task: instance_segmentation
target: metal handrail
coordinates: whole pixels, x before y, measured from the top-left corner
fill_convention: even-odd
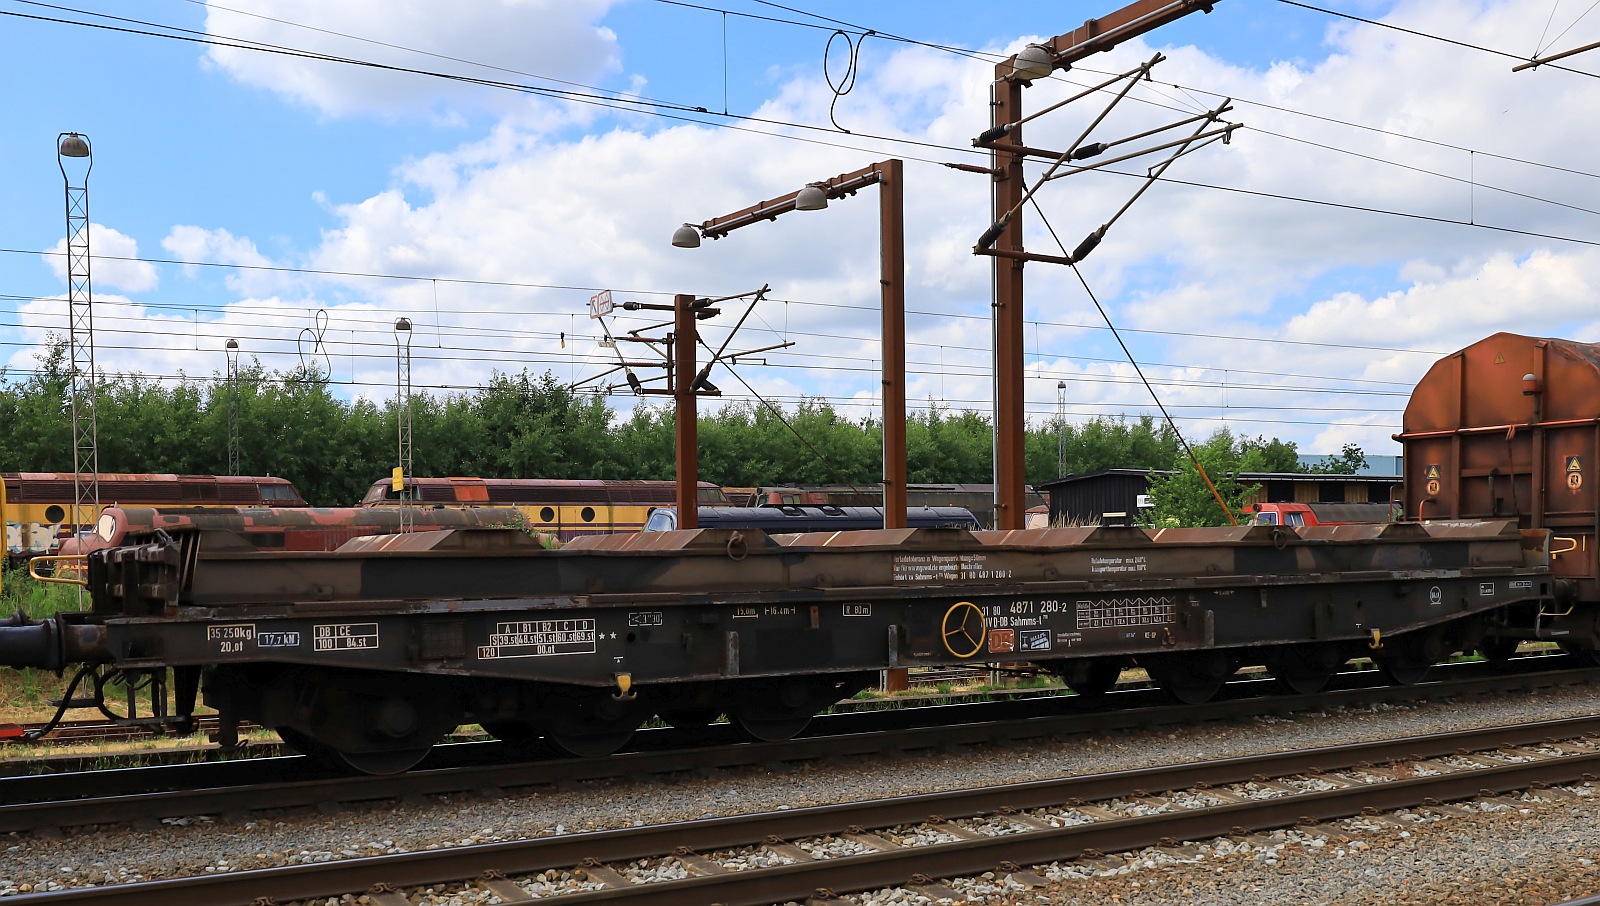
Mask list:
[[[69,584],[87,587],[87,554],[72,554],[70,555],[51,555],[34,557],[29,562],[28,572],[30,577],[41,582],[60,584]],[[75,575],[41,575],[38,571],[38,564],[55,562],[66,563],[70,561],[75,566],[70,570]]]

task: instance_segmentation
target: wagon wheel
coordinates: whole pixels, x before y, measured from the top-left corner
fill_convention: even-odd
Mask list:
[[[1121,659],[1094,659],[1084,662],[1074,662],[1061,674],[1064,682],[1077,695],[1086,699],[1097,699],[1106,695],[1117,683],[1123,670],[1123,663]]]
[[[1320,669],[1301,664],[1281,664],[1271,668],[1274,679],[1283,690],[1291,694],[1302,695],[1312,695],[1323,691],[1337,671]]]
[[[741,713],[737,713],[732,716],[732,721],[741,734],[751,741],[764,742],[777,742],[794,738],[807,727],[814,715],[808,714],[777,718],[770,718]]]
[[[1311,695],[1323,691],[1346,660],[1338,647],[1333,645],[1306,645],[1290,647],[1279,652],[1267,665],[1279,687],[1292,694]]]
[[[624,727],[615,727],[607,729],[586,729],[581,732],[566,732],[552,731],[544,737],[552,747],[559,752],[570,756],[583,758],[600,757],[612,754],[623,748],[631,739],[638,725],[631,724]]]
[[[803,731],[817,712],[867,686],[877,678],[873,673],[863,672],[753,681],[740,687],[728,712],[731,721],[743,737],[754,741],[771,742],[791,739]]]
[[[1221,652],[1212,651],[1187,654],[1170,654],[1151,658],[1149,663],[1144,665],[1151,678],[1171,697],[1183,704],[1202,704],[1214,697],[1237,668],[1231,657]]]
[[[404,772],[422,761],[432,749],[432,744],[402,749],[356,752],[340,750],[317,740],[302,732],[288,727],[280,727],[275,730],[286,744],[317,764],[343,771],[375,775],[383,775]]]
[[[619,740],[602,738],[605,734],[570,732],[560,735],[566,744],[559,742],[542,723],[529,720],[503,720],[479,724],[483,729],[505,744],[514,747],[521,756],[544,758],[553,756],[592,757],[612,754],[626,744],[633,731],[630,726]]]
[[[553,696],[544,703],[545,720],[543,730],[544,739],[558,752],[575,757],[598,757],[611,754],[624,747],[650,711],[639,699],[614,696],[605,689],[573,689]]]
[[[1390,684],[1402,686],[1414,685],[1422,681],[1432,666],[1431,662],[1408,657],[1382,658],[1376,662],[1380,672]]]
[[[1423,680],[1432,666],[1444,653],[1442,640],[1432,632],[1418,631],[1385,643],[1384,647],[1373,654],[1373,659],[1383,677],[1393,685],[1413,685]]]
[[[330,750],[331,757],[335,765],[360,773],[372,775],[383,775],[400,773],[408,770],[422,761],[432,751],[432,745],[416,748],[362,752]]]

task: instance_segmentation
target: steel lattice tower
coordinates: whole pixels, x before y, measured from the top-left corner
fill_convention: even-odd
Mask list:
[[[92,164],[92,149],[86,137],[76,133],[63,133],[58,136],[58,164],[64,177],[67,242],[69,319],[71,432],[74,444],[74,481],[75,503],[72,519],[75,536],[82,523],[82,508],[88,505],[91,519],[98,519],[99,503],[97,425],[96,409],[97,381],[94,351],[89,214],[87,183]],[[67,158],[84,159],[86,164],[76,186],[67,169]]]
[[[403,317],[396,320],[394,329],[397,351],[397,374],[396,407],[398,450],[398,469],[402,483],[399,489],[400,501],[400,532],[409,532],[412,528],[414,516],[411,504],[412,473],[411,372],[411,349],[412,327],[410,320]]]
[[[1065,390],[1066,386],[1064,381],[1058,381],[1057,388],[1057,427],[1056,431],[1058,443],[1058,478],[1065,477],[1067,453],[1065,431]]]
[[[236,476],[240,474],[239,402],[238,369],[239,346],[237,340],[231,338],[226,342],[228,398],[227,425],[227,475]]]

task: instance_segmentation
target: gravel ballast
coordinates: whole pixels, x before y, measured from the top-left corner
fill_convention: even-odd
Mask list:
[[[202,817],[166,820],[155,831],[118,827],[69,829],[65,834],[0,836],[0,895],[404,852],[1086,774],[1591,714],[1600,709],[1600,687],[1577,686],[1445,702],[1396,705],[1148,730],[1006,746],[984,746],[913,757],[817,762],[719,772],[717,776],[603,781],[507,792],[500,797],[452,796],[354,806],[333,811],[293,810],[225,820]],[[1599,796],[1416,825],[1405,838],[1390,828],[1346,832],[1353,844],[1288,842],[1273,855],[1226,852],[1192,863],[1154,864],[1111,876],[1075,877],[1069,862],[1048,889],[1006,890],[1003,879],[972,879],[955,888],[976,901],[995,903],[1442,903],[1547,903],[1600,889],[1592,867],[1600,858]],[[650,876],[676,870],[669,859],[636,866]],[[546,890],[571,889],[571,879],[554,872],[544,883]]]

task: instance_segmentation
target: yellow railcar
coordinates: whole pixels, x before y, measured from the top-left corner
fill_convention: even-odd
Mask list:
[[[641,531],[652,508],[676,504],[676,485],[669,481],[556,479],[489,479],[474,477],[406,478],[415,507],[515,506],[521,512],[531,529],[554,533],[562,540],[593,534]],[[400,499],[389,478],[374,482],[359,505],[366,507],[399,505]],[[728,506],[728,497],[717,484],[700,481],[697,496],[701,506]]]
[[[98,477],[100,505],[185,507],[224,506],[305,507],[306,503],[290,481],[277,477],[102,473]],[[8,558],[23,559],[55,552],[61,541],[72,533],[74,524],[92,530],[99,514],[86,505],[78,507],[73,473],[55,472],[4,473],[6,497],[6,547]]]

